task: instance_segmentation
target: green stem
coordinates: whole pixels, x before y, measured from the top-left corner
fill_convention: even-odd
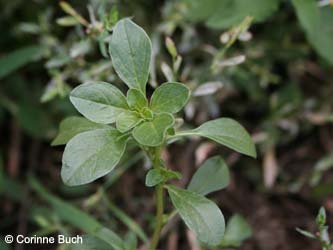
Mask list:
[[[164,203],[163,201],[164,199],[164,183],[160,183],[162,184],[157,185],[155,189],[156,201],[156,212],[155,227],[150,246],[150,250],[156,250],[158,245],[163,224]],[[160,160],[161,148],[156,148],[156,149],[153,154],[153,166],[156,170],[161,168]]]

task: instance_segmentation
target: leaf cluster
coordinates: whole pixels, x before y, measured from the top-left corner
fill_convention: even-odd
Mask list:
[[[217,245],[221,243],[225,228],[224,218],[217,205],[203,195],[223,188],[228,184],[229,176],[227,168],[223,160],[219,157],[210,159],[204,164],[193,178],[187,190],[166,184],[169,179],[180,178],[180,174],[167,169],[160,157],[159,153],[164,146],[180,137],[187,136],[202,136],[249,156],[256,157],[255,148],[250,136],[240,124],[229,118],[221,118],[207,122],[195,129],[177,132],[175,126],[175,114],[185,106],[190,96],[190,90],[183,83],[171,82],[164,83],[155,89],[149,101],[146,95],[146,86],[148,79],[152,47],[151,42],[144,30],[129,19],[122,19],[115,25],[109,46],[109,50],[114,68],[118,75],[129,88],[125,96],[119,89],[110,83],[91,81],[78,86],[70,94],[70,99],[75,108],[86,118],[72,117],[65,119],[60,126],[60,133],[53,142],[54,145],[67,144],[64,151],[61,175],[63,180],[67,185],[74,186],[89,183],[109,173],[117,165],[125,151],[128,141],[133,141],[150,157],[154,164],[154,168],[148,172],[146,179],[146,186],[158,186],[167,189],[172,202],[177,211],[185,222],[196,234],[201,242],[210,245]]]

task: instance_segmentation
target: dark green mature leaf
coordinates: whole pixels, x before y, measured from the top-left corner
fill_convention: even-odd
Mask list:
[[[146,84],[148,80],[150,60],[151,60],[151,53],[152,47],[151,42],[144,30],[129,19],[123,19],[118,22],[114,28],[112,37],[109,48],[114,68],[121,79],[131,88],[135,88],[145,93]]]
[[[60,123],[59,132],[56,138],[52,141],[51,145],[55,146],[57,145],[61,145],[65,144],[76,135],[83,132],[96,129],[105,128],[106,128],[106,125],[95,123],[82,117],[72,116],[74,117],[70,117],[66,118]]]
[[[73,104],[78,111],[83,115],[90,120],[98,123],[107,124],[115,122],[117,116],[121,113],[128,108],[127,102],[125,96],[121,92],[121,91],[114,86],[108,83],[104,82],[87,82],[87,83],[80,85],[73,90],[70,95],[70,99]]]
[[[144,108],[148,107],[148,102],[146,98],[142,93],[142,92],[136,89],[129,89],[127,93],[127,102],[130,108],[138,111],[142,110]]]
[[[189,228],[195,232],[199,240],[204,243],[208,245],[218,245],[221,241],[224,233],[225,227],[225,223],[223,215],[218,207],[215,203],[204,197],[194,192],[182,189],[172,186],[167,186],[167,187],[171,200],[181,217]]]
[[[66,184],[71,186],[80,185],[92,182],[92,181],[105,175],[113,169],[119,161],[124,152],[126,146],[127,138],[123,136],[120,132],[115,129],[110,127],[105,129],[100,129],[84,132],[77,135],[69,141],[65,148],[63,156],[63,164],[61,172],[62,179]]]
[[[175,113],[181,110],[188,101],[190,95],[190,91],[184,84],[172,82],[167,82],[158,87],[154,92],[151,98],[150,107],[154,112],[160,112]]]
[[[0,79],[8,75],[30,62],[40,58],[43,52],[43,49],[39,46],[27,46],[14,51],[0,58]]]
[[[121,250],[125,250],[123,240],[111,230],[104,227],[97,221],[94,218],[78,209],[70,204],[62,200],[51,194],[34,178],[29,178],[29,183],[32,188],[38,193],[40,197],[49,203],[53,208],[56,213],[60,218],[62,220],[91,235],[95,236],[100,239],[108,243],[112,248],[110,249]]]
[[[222,157],[218,156],[208,158],[203,164],[196,172],[192,178],[188,187],[188,190],[198,193],[202,195],[206,195],[212,192],[225,188],[229,184],[230,180],[230,176],[228,168]]]
[[[167,129],[171,127],[174,123],[174,119],[172,115],[165,113],[160,113],[162,114],[158,114],[152,119],[154,120],[144,122],[138,126],[133,130],[132,134],[134,138],[139,144],[152,147],[161,145],[163,143],[166,133]]]
[[[82,244],[78,243],[74,244],[71,244],[67,250],[110,250],[110,245],[96,237],[91,235],[86,235],[82,236],[83,243]]]
[[[187,14],[188,18],[194,21],[201,21],[205,20],[207,25],[212,28],[229,28],[241,22],[245,17],[249,16],[253,16],[255,22],[260,22],[264,20],[273,14],[278,8],[280,0],[264,0],[266,1],[256,0],[249,1],[247,0],[210,0],[206,1],[194,0],[185,0],[189,8],[188,9]]]
[[[137,112],[131,111],[124,111],[124,112],[120,114],[117,118],[116,122],[116,126],[119,131],[123,133],[126,132],[134,127],[138,124],[143,120]]]
[[[252,231],[251,227],[245,219],[245,218],[240,215],[236,214],[229,219],[229,220],[227,224],[225,234],[222,241],[222,245],[227,246],[240,246],[243,241],[247,239],[252,236]]]
[[[329,6],[320,8],[317,5],[317,1],[313,0],[293,0],[292,2],[296,10],[297,15],[299,20],[305,31],[308,39],[319,55],[326,59],[330,64],[333,64],[333,45],[332,47],[333,39],[333,10]]]
[[[192,21],[204,21],[216,11],[216,6],[220,6],[221,0],[207,0],[203,1],[195,0],[183,0],[186,4],[188,8],[186,12],[186,17]]]
[[[249,156],[256,157],[256,150],[254,145],[250,136],[247,132],[239,123],[232,119],[228,118],[220,118],[215,120],[209,121],[205,123],[199,127],[193,130],[182,132],[175,136],[197,135],[205,137],[215,141],[232,149],[236,151]]]

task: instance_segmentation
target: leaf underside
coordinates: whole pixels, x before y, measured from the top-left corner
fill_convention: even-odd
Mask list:
[[[218,245],[221,241],[224,233],[225,227],[225,223],[223,215],[220,210],[215,203],[204,197],[194,192],[182,189],[172,186],[167,186],[168,192],[170,197],[173,204],[177,210],[181,217],[189,228],[195,232],[199,240],[204,243],[208,245]]]
[[[112,37],[109,48],[114,68],[121,79],[131,88],[139,89],[143,93],[145,93],[146,84],[148,80],[150,60],[151,60],[151,53],[152,47],[151,42],[144,30],[129,19],[124,19],[119,21],[114,28]]]
[[[121,133],[112,127],[105,129],[99,129],[82,133],[77,135],[69,141],[65,148],[63,156],[63,164],[61,172],[62,179],[67,185],[74,186],[89,183],[107,174],[116,166],[124,152],[126,146],[127,138],[121,137]]]
[[[115,122],[117,116],[121,113],[128,108],[127,102],[125,97],[119,89],[108,83],[104,82],[90,82],[80,85],[73,90],[70,95],[70,99],[73,104],[78,111],[87,118],[92,121],[97,123],[108,124]]]

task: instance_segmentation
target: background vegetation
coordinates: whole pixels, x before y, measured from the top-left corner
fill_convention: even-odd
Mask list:
[[[128,1],[130,0],[108,1],[99,0],[62,2],[48,1],[1,0],[0,73],[0,238],[6,234],[43,235],[89,232],[89,225],[96,223],[88,214],[109,227],[127,234],[128,228],[138,236],[140,244],[147,238],[137,224],[150,231],[153,223],[154,204],[152,199],[153,191],[146,188],[144,182],[149,163],[144,155],[132,149],[110,175],[92,184],[73,188],[65,187],[59,178],[63,147],[51,147],[50,143],[56,136],[60,121],[65,117],[78,115],[68,100],[68,94],[71,89],[87,80],[100,80],[115,83],[120,88],[125,89],[113,70],[107,47],[113,25],[119,18],[130,17],[147,31],[153,43],[153,62],[149,86],[151,93],[158,83],[170,80],[181,81],[191,88],[194,98],[188,103],[182,116],[187,127],[194,127],[210,119],[222,116],[235,118],[248,129],[256,143],[259,155],[257,159],[250,159],[204,140],[181,141],[162,152],[170,168],[183,173],[183,179],[177,185],[185,186],[198,166],[211,155],[220,154],[226,159],[231,173],[231,183],[225,190],[210,195],[221,207],[231,225],[225,237],[226,244],[242,249],[320,249],[320,242],[305,237],[296,231],[297,227],[313,232],[317,231],[315,216],[322,205],[327,209],[327,225],[332,225],[333,198],[333,70],[333,10],[328,1],[300,0],[257,0],[253,1],[237,0]],[[183,224],[176,221],[162,237],[162,249],[200,249],[196,240]],[[5,246],[1,239],[0,249],[40,249],[36,246]],[[50,246],[50,249],[65,249],[65,246]],[[173,50],[173,42],[177,50]]]

